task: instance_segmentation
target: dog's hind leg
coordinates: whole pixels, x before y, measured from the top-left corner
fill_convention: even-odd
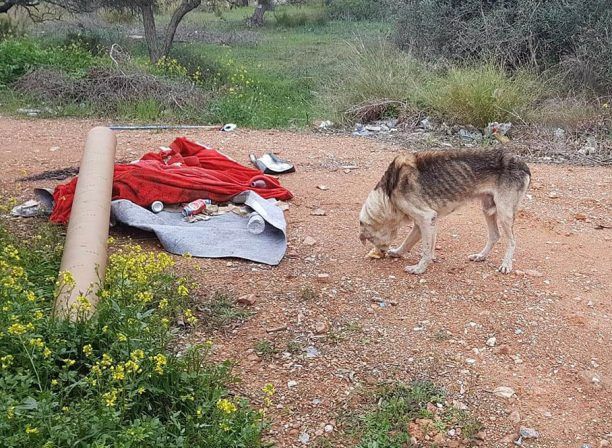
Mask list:
[[[387,251],[388,256],[396,258],[401,257],[406,253],[410,251],[413,247],[419,240],[421,236],[420,228],[415,224],[414,224],[412,229],[408,236],[404,240],[401,245],[395,248],[391,248]]]
[[[495,203],[492,196],[488,195],[482,199],[482,208],[488,228],[488,238],[485,247],[480,252],[469,256],[469,260],[478,262],[486,260],[487,257],[499,239],[500,235],[497,223],[497,211]]]

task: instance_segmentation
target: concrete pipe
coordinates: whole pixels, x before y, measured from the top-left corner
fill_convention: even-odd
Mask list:
[[[98,291],[103,283],[107,260],[107,244],[110,215],[115,154],[117,142],[113,131],[105,127],[95,127],[88,134],[81,162],[60,269],[58,293],[55,304],[54,313],[56,317],[74,320],[83,317],[90,317],[98,302]],[[79,300],[80,296],[86,297],[87,301]]]

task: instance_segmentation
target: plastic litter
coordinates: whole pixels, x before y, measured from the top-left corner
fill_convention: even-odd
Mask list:
[[[253,213],[249,215],[249,219],[247,223],[247,228],[249,232],[256,235],[262,233],[265,229],[265,221],[262,216],[257,213],[253,212]]]
[[[164,208],[164,204],[160,201],[154,201],[151,205],[151,211],[155,212],[153,213],[158,213],[162,211]]]
[[[230,132],[234,131],[237,127],[237,125],[232,123],[227,123],[229,124],[226,124],[220,129],[225,132]]]
[[[295,172],[295,167],[288,162],[281,159],[273,153],[266,153],[259,159],[251,153],[249,157],[252,163],[261,171],[265,174],[283,174],[288,173]]]
[[[41,188],[35,188],[34,193],[35,199],[29,200],[22,204],[15,206],[11,211],[9,215],[19,217],[30,217],[48,215],[50,214],[53,208],[53,199],[52,190]]]

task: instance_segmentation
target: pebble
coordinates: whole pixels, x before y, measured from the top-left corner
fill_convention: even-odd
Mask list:
[[[282,331],[287,329],[287,325],[286,324],[282,324],[284,325],[281,325],[274,327],[267,328],[266,331],[268,333],[272,333]]]
[[[610,442],[609,444],[608,440],[602,439],[599,443],[600,448],[602,448],[610,446]]]
[[[536,439],[540,436],[539,432],[534,429],[526,427],[520,427],[519,432],[519,434],[522,438],[527,439]]]
[[[316,187],[320,190],[324,190],[323,191],[329,190],[329,187],[325,185],[321,185],[323,184],[319,185]]]
[[[301,434],[300,435],[298,439],[302,444],[308,444],[310,440],[310,437],[308,433],[305,432]]]
[[[535,277],[542,277],[543,275],[542,273],[536,270],[530,269],[528,269],[523,272],[528,276]]]
[[[241,296],[237,299],[237,303],[242,305],[251,306],[255,304],[256,302],[255,294],[250,294]]]
[[[496,344],[496,337],[491,337],[486,341],[486,345],[490,347],[494,347]]]
[[[521,419],[520,413],[516,410],[515,410],[510,413],[509,418],[513,423],[519,423]]]
[[[588,217],[586,214],[582,213],[576,213],[574,216],[575,219],[579,221],[586,221]]]
[[[316,216],[325,216],[326,214],[325,210],[319,208],[314,210],[311,213],[311,215]]]
[[[319,356],[320,352],[319,351],[316,347],[312,346],[310,346],[306,348],[306,357],[309,358],[314,358],[318,356]]]
[[[328,332],[329,330],[329,326],[326,322],[322,321],[315,323],[315,334],[320,335]]]
[[[321,274],[317,274],[317,281],[321,283],[329,283],[330,279],[330,274],[324,273],[319,273]]]
[[[554,191],[553,191],[548,194],[549,199],[550,198],[555,199],[560,197],[560,194],[558,192]]]
[[[333,425],[329,424],[326,424],[324,428],[325,433],[329,433],[333,432],[334,428]]]
[[[289,380],[287,384],[288,388],[291,388],[297,386],[298,382],[294,380]]]
[[[493,392],[495,396],[506,398],[511,398],[515,393],[514,389],[510,387],[506,386],[500,386],[496,388],[495,388]]]
[[[316,244],[316,240],[313,238],[309,236],[308,236],[303,240],[303,244],[309,246],[313,246]]]

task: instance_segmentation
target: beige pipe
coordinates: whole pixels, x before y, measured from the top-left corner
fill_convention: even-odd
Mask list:
[[[115,155],[117,142],[113,131],[105,127],[95,127],[88,134],[81,162],[60,269],[58,295],[55,302],[54,313],[56,317],[74,320],[83,317],[90,317],[98,302],[98,290],[103,282],[107,259],[107,248]],[[79,296],[84,296],[88,302],[78,300]]]

